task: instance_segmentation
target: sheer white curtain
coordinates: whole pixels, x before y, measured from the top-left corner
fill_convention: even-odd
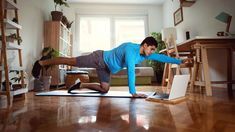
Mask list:
[[[106,17],[81,17],[80,20],[80,26],[79,40],[79,44],[80,51],[85,52],[90,52],[99,49],[103,50],[107,50],[110,49],[110,36],[111,38],[110,29],[110,19]]]
[[[114,20],[115,24],[114,23],[115,27],[115,46],[117,46],[124,42],[130,42],[141,43],[141,42],[145,36],[145,24],[144,19],[138,18],[140,19],[128,18],[118,18]]]
[[[79,51],[84,52],[91,52],[95,50],[108,50],[118,46],[119,45],[124,42],[130,42],[141,43],[141,41],[145,38],[147,29],[146,22],[146,17],[144,16],[139,16],[135,17],[131,16],[130,17],[126,16],[122,17],[118,16],[118,17],[114,16],[110,16],[106,15],[108,16],[80,16],[78,20],[79,20],[78,24],[79,28],[79,33],[78,37],[79,43]]]

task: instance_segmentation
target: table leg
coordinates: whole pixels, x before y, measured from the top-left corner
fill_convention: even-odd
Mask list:
[[[199,66],[199,65],[201,61],[200,62],[201,58],[200,60],[201,57],[200,52],[201,47],[200,44],[197,44],[192,48],[196,49],[195,60],[194,59],[193,71],[191,75],[190,81],[190,85],[189,90],[190,88],[190,92],[194,92],[194,87],[195,83],[198,73],[197,74]]]
[[[207,50],[206,48],[202,46],[201,49],[202,59],[201,57],[202,61],[202,65],[204,74],[205,81],[206,95],[208,96],[212,96],[212,95],[211,80],[209,72],[209,67],[208,63]]]
[[[233,58],[232,56],[233,52],[231,48],[228,48],[227,51],[227,78],[228,84],[227,85],[228,91],[228,95],[232,96],[233,95],[232,84],[232,72]]]
[[[190,83],[190,92],[193,92],[194,84],[196,79],[198,67],[199,63],[196,61],[194,61],[193,72],[191,76]]]

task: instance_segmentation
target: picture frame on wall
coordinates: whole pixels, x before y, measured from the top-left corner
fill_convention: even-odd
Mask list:
[[[182,7],[181,7],[175,11],[173,16],[174,18],[174,25],[176,26],[177,25],[183,21],[183,14]]]

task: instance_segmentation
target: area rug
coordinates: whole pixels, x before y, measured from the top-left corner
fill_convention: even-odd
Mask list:
[[[88,97],[104,97],[121,98],[130,98],[133,96],[127,91],[109,91],[109,92],[104,94],[94,91],[83,91],[75,90],[71,93],[67,93],[67,90],[56,90],[54,91],[42,92],[34,94],[37,96],[67,96]],[[152,92],[137,92],[139,93],[146,94],[148,96],[152,94]]]

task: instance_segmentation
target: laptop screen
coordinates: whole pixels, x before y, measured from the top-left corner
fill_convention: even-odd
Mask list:
[[[190,75],[174,75],[174,77],[170,92],[169,99],[169,100],[172,99],[178,98],[180,97],[184,97],[186,93],[187,88],[190,77]]]

